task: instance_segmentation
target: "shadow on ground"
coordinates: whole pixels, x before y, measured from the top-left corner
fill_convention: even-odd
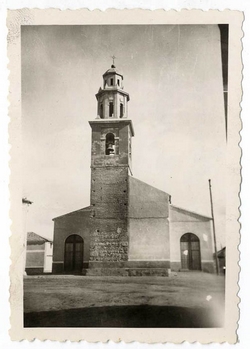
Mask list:
[[[24,314],[24,327],[117,327],[140,328],[201,328],[222,327],[223,325],[218,316],[214,315],[211,309],[197,308],[192,309],[190,308],[170,306],[138,305],[140,306],[113,306],[93,307],[77,309],[70,309],[54,311],[36,312]]]

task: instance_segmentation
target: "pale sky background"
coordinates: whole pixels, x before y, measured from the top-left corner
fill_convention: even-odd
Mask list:
[[[34,202],[30,207],[27,219],[27,230],[51,238],[53,234],[53,218],[89,205],[90,189],[90,169],[91,129],[87,121],[95,119],[97,107],[95,95],[102,84],[102,75],[110,66],[112,62],[111,56],[115,53],[117,69],[124,74],[124,90],[130,94],[129,116],[133,121],[135,133],[132,144],[132,170],[135,177],[172,195],[172,203],[177,206],[210,216],[210,203],[207,179],[212,178],[215,222],[219,249],[225,245],[225,160],[226,148],[221,57],[219,28],[215,25],[152,25],[138,26],[26,26],[22,28],[22,123],[23,145],[23,196]]]

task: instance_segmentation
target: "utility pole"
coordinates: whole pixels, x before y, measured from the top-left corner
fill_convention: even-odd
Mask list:
[[[217,255],[217,245],[216,240],[215,225],[214,218],[213,205],[212,192],[211,179],[208,180],[209,184],[210,199],[211,209],[212,220],[213,228],[213,234],[214,242],[215,254],[216,270],[217,276],[219,273],[218,257]]]

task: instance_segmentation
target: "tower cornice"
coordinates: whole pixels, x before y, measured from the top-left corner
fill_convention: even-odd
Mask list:
[[[117,92],[121,94],[122,95],[127,96],[127,101],[131,100],[130,99],[129,94],[123,90],[118,88],[115,85],[114,87],[106,89],[101,89],[101,87],[96,95],[95,94],[97,101],[98,99],[98,98],[102,96],[102,95],[107,93],[108,92]]]
[[[88,121],[92,129],[94,125],[95,126],[99,126],[108,127],[109,125],[112,127],[116,127],[114,126],[119,125],[123,124],[125,126],[129,125],[132,137],[133,135],[134,137],[134,130],[132,120],[128,119],[96,119],[98,120],[94,120]]]

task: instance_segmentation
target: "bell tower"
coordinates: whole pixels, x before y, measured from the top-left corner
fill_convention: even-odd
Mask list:
[[[131,173],[131,139],[134,135],[132,122],[128,117],[128,110],[129,94],[124,91],[123,82],[123,75],[118,72],[114,64],[103,75],[103,88],[100,87],[96,95],[97,103],[97,116],[95,120],[89,122],[92,129],[91,168],[91,190],[90,201],[93,208],[92,221],[92,228],[90,244],[90,259],[88,275],[103,275],[103,270],[112,267],[113,273],[117,264],[128,261],[128,177]]]
[[[132,122],[128,117],[128,110],[129,94],[124,91],[123,82],[123,75],[119,73],[113,63],[110,68],[103,75],[103,88],[100,87],[98,93],[96,94],[97,104],[97,116],[95,120],[89,122],[92,129],[92,143],[91,166],[92,169],[98,167],[124,167],[132,174],[131,170],[132,164],[131,160],[132,156],[131,151],[131,139],[134,135],[134,132]]]

